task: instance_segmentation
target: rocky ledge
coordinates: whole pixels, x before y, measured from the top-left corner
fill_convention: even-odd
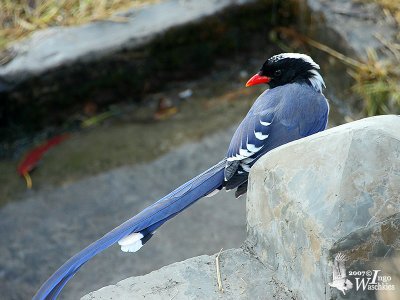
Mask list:
[[[66,27],[55,27],[36,32],[31,37],[12,45],[13,57],[10,62],[0,67],[0,92],[9,90],[19,83],[29,78],[40,75],[71,63],[79,63],[98,60],[108,55],[113,54],[119,51],[138,47],[147,43],[159,35],[176,26],[191,22],[195,22],[205,17],[216,13],[233,4],[242,4],[249,1],[239,0],[227,0],[217,1],[213,0],[199,1],[184,1],[170,0],[139,8],[135,8],[116,14],[115,18],[120,21],[107,20],[98,22],[93,22],[78,26]]]
[[[135,298],[158,299],[162,298],[185,299],[343,299],[398,299],[400,292],[400,280],[398,270],[400,263],[400,116],[390,115],[370,118],[346,124],[285,145],[268,153],[252,168],[247,199],[247,218],[248,234],[242,248],[222,252],[218,258],[223,292],[218,287],[215,256],[201,256],[167,266],[144,276],[130,278],[86,295],[83,299],[124,299]],[[346,269],[347,279],[333,281],[335,265]],[[345,259],[335,259],[340,252]]]

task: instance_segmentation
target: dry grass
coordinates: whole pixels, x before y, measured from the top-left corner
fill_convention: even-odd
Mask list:
[[[355,92],[361,96],[364,102],[363,113],[368,116],[380,115],[381,114],[400,113],[400,52],[390,45],[384,45],[392,51],[391,59],[383,60],[379,60],[376,52],[371,49],[366,49],[368,59],[360,61],[353,59],[342,54],[325,45],[319,43],[303,35],[302,39],[312,46],[321,50],[339,59],[349,66],[348,73],[354,78],[355,82],[352,88]]]
[[[364,99],[364,112],[369,116],[380,114],[396,113],[400,113],[400,33],[398,33],[394,40],[389,42],[384,37],[376,35],[374,37],[379,40],[388,52],[388,60],[380,60],[376,52],[367,48],[367,59],[352,67],[348,72],[354,78],[356,83],[353,87],[354,91]],[[400,4],[399,0],[358,0],[358,2],[367,3],[376,3],[381,7],[386,21],[394,25],[400,30]]]
[[[363,60],[356,60],[346,56],[325,45],[317,42],[289,28],[278,28],[277,32],[281,32],[290,37],[295,44],[304,46],[304,42],[340,60],[349,66],[348,73],[354,78],[355,83],[352,88],[363,100],[363,113],[368,116],[391,113],[400,114],[400,4],[399,0],[354,0],[360,3],[375,3],[381,7],[383,14],[382,21],[391,24],[399,29],[398,33],[393,39],[389,40],[385,37],[377,35],[373,37],[379,40],[382,45],[385,59],[379,58],[376,52],[371,49],[366,49],[367,54],[367,58]]]
[[[399,0],[358,0],[358,2],[367,3],[371,3],[372,2],[378,4],[383,10],[386,16],[391,17],[393,17],[396,22],[400,27],[400,5]]]
[[[338,59],[349,66],[348,73],[354,78],[355,82],[352,88],[363,100],[363,113],[368,116],[372,116],[382,114],[400,114],[400,45],[386,42],[382,37],[376,36],[387,49],[390,53],[388,60],[379,60],[376,52],[371,49],[366,49],[367,53],[367,59],[363,60],[357,60],[347,56],[327,46],[305,36],[290,28],[276,28],[277,32],[280,32],[291,38],[295,44],[306,43]]]
[[[370,49],[367,49],[368,58],[359,68],[355,68],[348,70],[349,74],[354,78],[356,83],[353,87],[354,91],[364,99],[364,113],[369,116],[383,114],[400,113],[400,60],[392,61],[387,60],[383,61],[378,60],[376,52]]]
[[[67,26],[80,24],[96,20],[108,18],[117,11],[130,7],[139,6],[150,3],[161,1],[162,0],[0,0],[0,48],[3,48],[10,43],[25,36],[34,31],[48,27],[55,26]]]

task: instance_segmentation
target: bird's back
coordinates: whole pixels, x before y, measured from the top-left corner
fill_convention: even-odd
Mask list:
[[[253,122],[259,116],[271,115],[271,122],[269,130],[269,137],[265,139],[263,148],[254,156],[258,158],[267,152],[275,148],[284,144],[315,133],[324,130],[326,126],[329,107],[327,100],[324,96],[306,83],[292,83],[266,90],[266,91],[259,96],[236,131],[232,139],[231,144],[235,142],[236,139],[244,134],[241,130],[249,128],[249,123]]]

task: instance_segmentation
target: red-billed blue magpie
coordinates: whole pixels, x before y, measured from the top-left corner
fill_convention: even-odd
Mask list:
[[[134,252],[138,250],[150,239],[157,228],[204,196],[211,195],[216,191],[223,189],[229,190],[236,188],[236,197],[246,193],[248,176],[251,166],[265,153],[281,145],[310,135],[325,129],[329,110],[328,102],[321,92],[325,84],[319,72],[319,66],[308,55],[293,53],[285,53],[271,57],[264,63],[259,72],[248,81],[246,86],[265,83],[271,87],[259,96],[235,132],[230,144],[226,157],[221,161],[206,171],[176,189],[166,196],[102,237],[74,256],[56,271],[42,286],[36,294],[33,299],[55,299],[69,279],[77,272],[82,265],[98,253],[118,242],[123,252]]]

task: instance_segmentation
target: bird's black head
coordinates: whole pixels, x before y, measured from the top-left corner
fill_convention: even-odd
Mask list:
[[[255,75],[247,82],[246,86],[249,86],[261,83],[267,83],[272,88],[294,82],[304,82],[314,87],[317,91],[322,92],[322,88],[325,84],[320,74],[318,73],[319,65],[314,62],[311,57],[303,54],[293,53],[285,53],[277,55],[270,58],[264,63],[259,72]]]

